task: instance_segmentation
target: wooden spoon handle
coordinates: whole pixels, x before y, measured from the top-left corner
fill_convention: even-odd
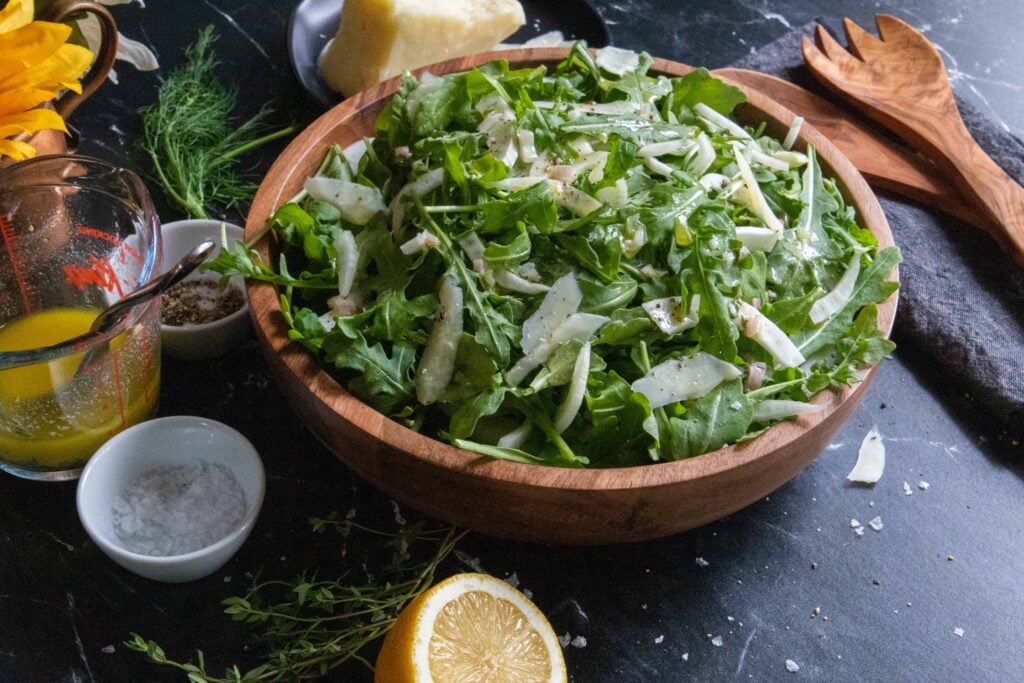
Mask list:
[[[958,119],[959,126],[952,126],[942,138],[937,141],[936,150],[941,152],[956,173],[954,177],[966,195],[977,200],[979,211],[984,211],[994,222],[994,230],[989,231],[992,236],[1013,259],[1018,266],[1024,267],[1024,189],[985,153]]]

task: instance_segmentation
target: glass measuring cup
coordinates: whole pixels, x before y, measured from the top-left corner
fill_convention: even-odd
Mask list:
[[[60,155],[41,157],[0,170],[0,469],[22,477],[44,480],[76,479],[86,460],[113,434],[152,415],[157,407],[160,370],[160,297],[138,305],[112,330],[88,335],[90,325],[102,309],[146,282],[161,268],[162,249],[158,218],[142,181],[132,172],[93,158]]]

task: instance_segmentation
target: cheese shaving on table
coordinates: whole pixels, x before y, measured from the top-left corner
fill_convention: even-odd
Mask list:
[[[865,437],[860,447],[856,464],[847,476],[848,481],[870,484],[877,483],[882,476],[885,464],[885,448],[882,436],[874,426]]]

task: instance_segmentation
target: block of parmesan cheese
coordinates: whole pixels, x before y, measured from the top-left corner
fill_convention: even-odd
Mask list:
[[[321,75],[330,87],[346,95],[351,95],[404,71],[436,62],[489,50],[525,23],[524,11],[517,0],[344,0],[338,33],[324,54],[320,67]]]

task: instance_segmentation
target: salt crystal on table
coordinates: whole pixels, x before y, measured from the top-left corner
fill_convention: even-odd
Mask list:
[[[918,482],[918,487],[922,490],[927,490],[930,486],[931,485],[927,482],[922,480]]]
[[[683,653],[682,657],[683,661],[688,661],[689,653],[687,652],[685,653]]]
[[[877,532],[882,530],[883,524],[880,516],[877,516],[868,522],[869,526]]]
[[[558,640],[560,644],[563,648],[567,647],[571,641],[571,636],[567,631],[564,635],[558,636]]]
[[[715,637],[711,639],[711,643],[715,646],[720,648],[723,644],[723,640],[722,636],[715,636]]]
[[[705,567],[709,566],[709,562],[707,561],[702,557],[697,557],[695,561],[696,561],[697,566],[701,567]]]
[[[587,645],[587,639],[583,636],[579,635],[572,639],[570,644],[574,647],[579,648],[585,648]]]
[[[113,654],[115,651],[115,647],[112,645],[107,645],[101,649],[101,653],[102,652],[106,654]]]
[[[654,643],[656,644],[660,644],[664,641],[665,637],[664,635],[659,635],[654,639]]]
[[[857,519],[853,518],[852,520],[851,518],[850,524],[851,528],[856,528],[860,526],[862,526],[861,525]]]
[[[786,669],[790,672],[797,672],[800,668],[798,664],[794,660],[788,659],[785,662]]]
[[[905,495],[912,495],[913,491],[908,482],[903,482],[903,488]]]
[[[961,627],[956,627],[954,630],[954,635],[955,635],[962,638],[964,634],[964,629],[960,628]]]

